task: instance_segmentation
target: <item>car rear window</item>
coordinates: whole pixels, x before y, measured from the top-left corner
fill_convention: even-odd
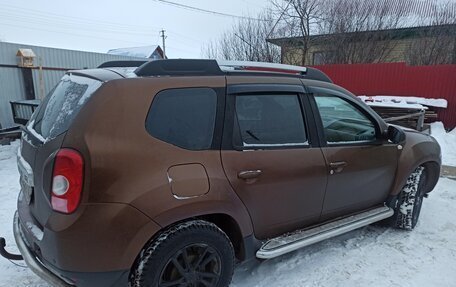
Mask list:
[[[73,120],[90,97],[101,85],[99,81],[85,77],[68,74],[64,76],[61,80],[55,87],[46,97],[39,108],[32,117],[27,127],[35,136],[43,141],[54,138],[63,132],[67,131]]]

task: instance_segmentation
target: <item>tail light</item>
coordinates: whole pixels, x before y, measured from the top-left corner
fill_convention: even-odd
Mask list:
[[[74,212],[80,203],[83,181],[84,162],[80,153],[72,149],[62,149],[57,152],[54,163],[52,184],[51,201],[52,208],[56,211],[68,214]]]

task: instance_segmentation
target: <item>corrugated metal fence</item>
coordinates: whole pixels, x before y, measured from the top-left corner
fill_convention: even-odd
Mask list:
[[[370,96],[379,95],[412,96],[430,98],[442,98],[448,100],[448,109],[436,108],[439,116],[439,120],[443,121],[446,127],[451,129],[456,126],[456,65],[414,66],[409,66],[404,63],[383,63],[379,64],[361,64],[339,65],[324,65],[315,67],[324,72],[337,84],[347,89],[357,95],[365,95]]]
[[[43,96],[41,90],[44,89],[44,96],[51,90],[64,74],[66,70],[75,69],[94,68],[104,62],[112,60],[123,60],[140,59],[136,58],[99,53],[88,52],[60,49],[4,42],[0,42],[0,123],[4,128],[13,125],[12,115],[9,102],[12,101],[22,100],[26,98],[23,76],[20,68],[17,67],[18,61],[16,55],[17,51],[21,48],[25,48],[32,49],[36,55],[32,72],[35,95],[37,99]],[[43,68],[42,72],[37,68],[40,64]],[[42,81],[40,81],[40,74],[41,72]]]

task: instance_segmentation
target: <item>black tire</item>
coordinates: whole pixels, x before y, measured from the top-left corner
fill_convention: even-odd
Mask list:
[[[391,221],[390,221],[394,227],[401,229],[410,230],[414,229],[418,221],[424,197],[424,186],[426,182],[426,173],[423,166],[419,166],[421,167],[416,168],[408,178],[406,183],[399,194],[398,199],[395,210],[395,213]]]
[[[229,286],[233,275],[235,259],[233,246],[227,235],[214,224],[201,220],[194,220],[172,226],[161,233],[143,249],[131,271],[129,281],[129,286],[134,287],[146,286],[151,287],[179,286],[204,287],[208,286],[221,287]]]

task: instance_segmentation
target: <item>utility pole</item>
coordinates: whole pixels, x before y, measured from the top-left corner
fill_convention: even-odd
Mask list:
[[[160,31],[162,39],[163,51],[163,58],[166,59],[166,50],[165,41],[167,37],[166,35],[165,37],[165,30],[162,30]]]

